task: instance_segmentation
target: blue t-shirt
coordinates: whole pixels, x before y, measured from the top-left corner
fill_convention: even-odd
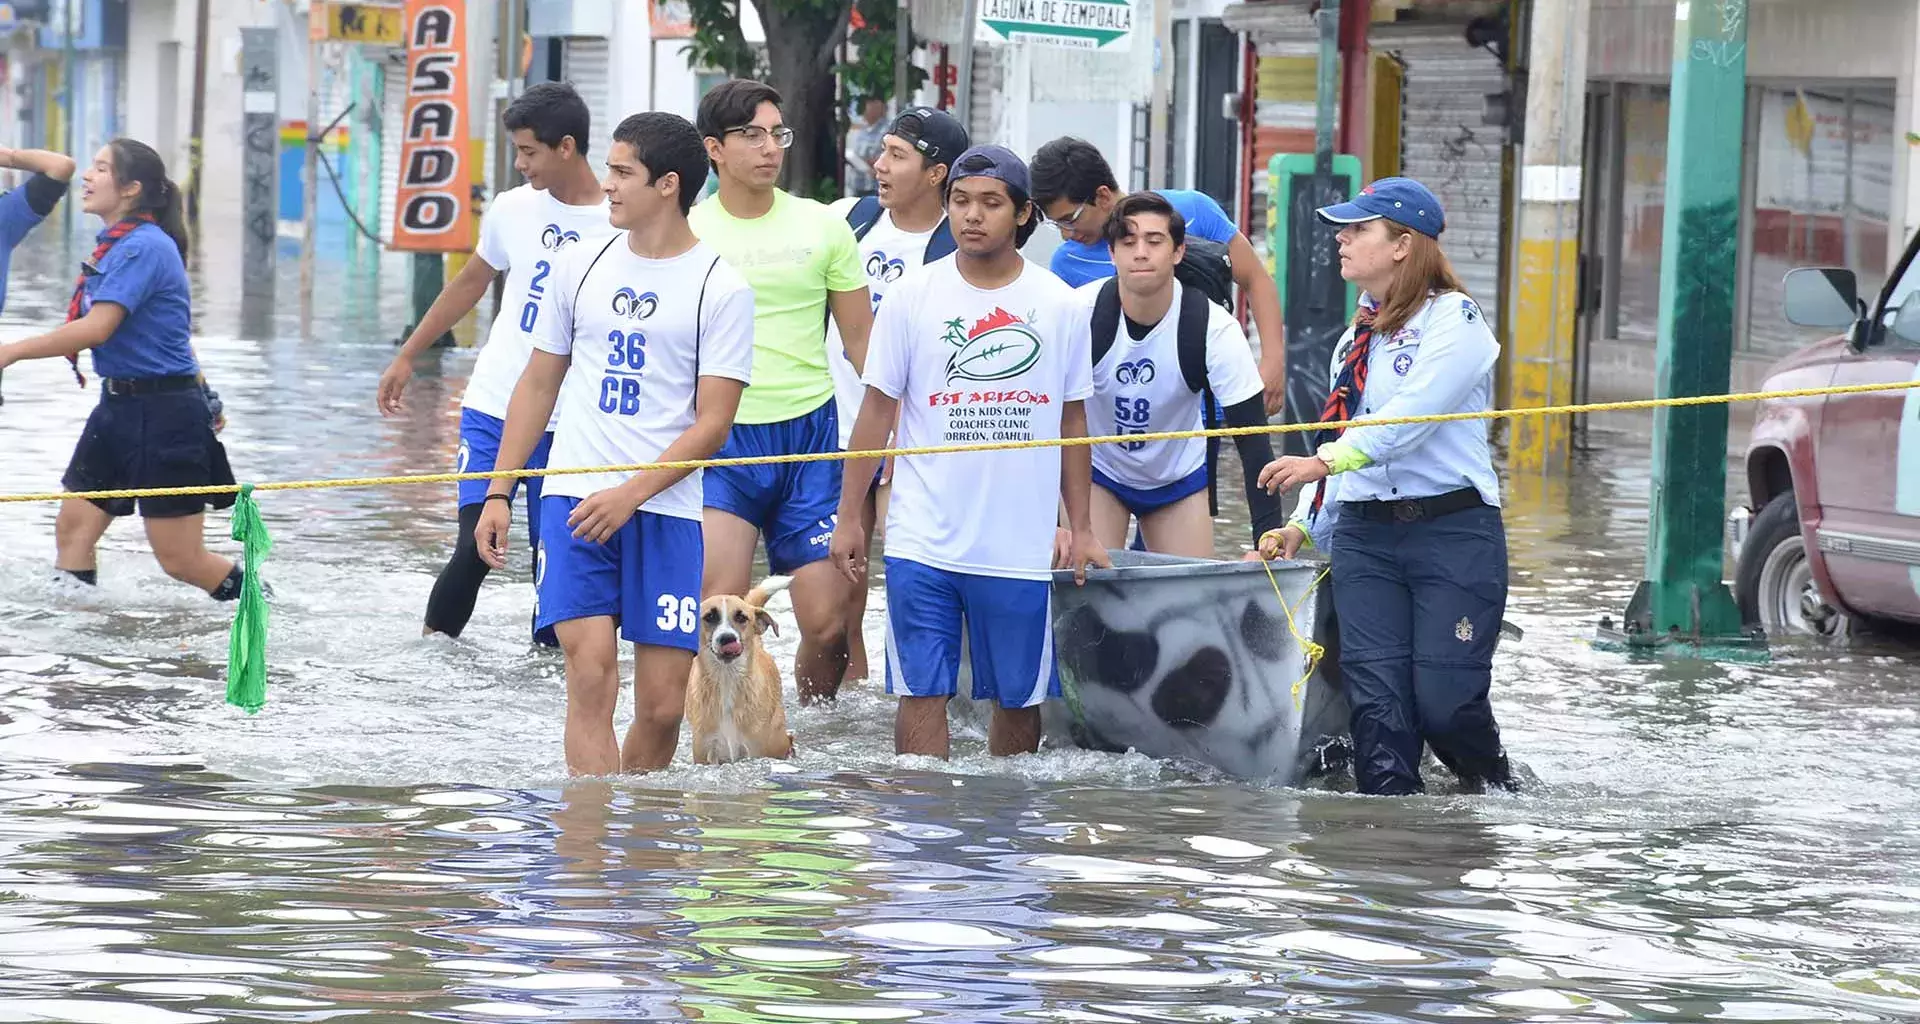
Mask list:
[[[44,215],[34,211],[28,201],[26,188],[19,187],[0,195],[0,309],[4,309],[6,290],[12,252],[24,239],[30,230],[44,220]]]
[[[1186,234],[1225,244],[1230,243],[1239,230],[1215,200],[1204,193],[1192,190],[1161,189],[1156,191],[1184,216]],[[1104,241],[1091,245],[1068,239],[1063,241],[1051,257],[1050,268],[1056,276],[1074,287],[1113,276],[1115,272],[1109,247]]]
[[[174,241],[158,225],[146,222],[116,242],[102,260],[97,273],[87,276],[82,307],[83,315],[99,302],[111,302],[126,308],[126,317],[105,343],[91,350],[95,373],[103,377],[142,378],[198,374],[199,370],[190,345],[191,329],[189,284],[184,265]]]

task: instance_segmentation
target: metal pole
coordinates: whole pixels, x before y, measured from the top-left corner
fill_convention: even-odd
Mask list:
[[[1169,111],[1173,60],[1171,37],[1171,3],[1167,0],[1152,0],[1154,29],[1153,82],[1149,112],[1148,187],[1153,188],[1168,188]]]
[[[1338,39],[1339,11],[1337,5],[1323,4],[1315,13],[1318,47],[1316,72],[1315,167],[1315,187],[1323,193],[1331,187],[1334,135],[1338,96]]]
[[[64,151],[79,160],[76,124],[76,54],[74,32],[79,0],[66,0],[63,39],[63,62],[62,81],[64,93],[63,100]],[[73,230],[75,214],[78,203],[71,200],[65,203],[65,228],[70,235]]]
[[[909,0],[899,0],[896,12],[896,29],[894,75],[894,110],[896,114],[910,106],[910,78],[909,74],[912,54],[911,13]]]
[[[493,193],[497,195],[517,184],[513,163],[513,142],[503,123],[505,110],[522,91],[522,82],[518,69],[522,3],[517,0],[499,0],[498,11],[496,66],[503,87],[497,91],[493,111],[495,139]],[[603,139],[610,133],[610,127],[603,129],[595,125]]]
[[[194,75],[190,124],[190,143],[188,183],[186,205],[190,233],[197,251],[200,225],[200,204],[202,169],[204,157],[204,140],[206,103],[207,51],[209,40],[210,0],[198,0],[196,8]]]
[[[1746,89],[1747,3],[1743,0],[1679,6],[1676,15],[1660,284],[1660,311],[1656,359],[1658,397],[1725,393],[1730,383],[1738,255]],[[1625,614],[1630,640],[1652,644],[1671,637],[1694,640],[1743,638],[1741,615],[1722,579],[1725,494],[1719,484],[1726,472],[1729,414],[1726,404],[1655,410],[1653,430],[1650,515],[1646,573]]]
[[[1335,194],[1333,178],[1333,147],[1338,88],[1337,76],[1339,11],[1337,5],[1322,4],[1315,14],[1318,43],[1316,89],[1315,154],[1312,193],[1315,207],[1344,199]],[[1333,271],[1329,261],[1309,260],[1309,309],[1323,313],[1329,290],[1326,276]],[[1317,219],[1309,216],[1299,228],[1331,234]]]
[[[962,23],[962,37],[957,58],[957,73],[955,93],[955,116],[971,134],[973,130],[971,119],[972,108],[971,99],[973,72],[974,41],[978,16],[978,0],[964,0]]]
[[[301,313],[303,333],[310,332],[312,318],[316,246],[318,191],[317,164],[319,139],[316,134],[321,129],[320,65],[322,58],[322,43],[315,41],[309,44],[307,84],[306,146],[303,175],[303,223],[300,276],[301,280]]]

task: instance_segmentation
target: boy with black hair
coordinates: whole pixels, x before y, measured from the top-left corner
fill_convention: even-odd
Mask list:
[[[916,106],[902,113],[886,129],[879,158],[873,162],[878,194],[836,203],[855,232],[873,306],[877,310],[888,288],[908,274],[953,252],[956,245],[944,211],[945,189],[952,161],[968,148],[968,134],[958,120],[944,111]],[[829,330],[828,346],[836,393],[840,447],[847,448],[865,389],[836,329]],[[865,585],[856,585],[848,602],[847,631],[849,658],[845,679],[866,678],[868,665],[862,629],[867,595]],[[862,511],[861,523],[869,540],[881,515],[890,478],[884,466]]]
[[[397,414],[417,357],[476,306],[500,273],[507,274],[500,307],[470,376],[463,401],[456,472],[484,471],[494,468],[511,393],[530,357],[557,255],[575,244],[594,246],[613,235],[604,194],[588,158],[590,115],[586,104],[570,84],[545,82],[532,85],[504,111],[503,126],[511,134],[517,171],[527,178],[526,184],[497,194],[484,215],[475,252],[432,305],[380,378],[377,401],[384,416]],[[427,607],[422,633],[459,636],[469,621],[489,566],[472,543],[488,481],[472,480],[458,483],[459,528],[454,552],[437,579]],[[539,537],[541,477],[526,477],[529,538]],[[545,466],[553,428],[552,423],[526,463],[534,469]],[[534,629],[535,642],[553,646],[552,632]]]
[[[1203,394],[1211,393],[1224,405],[1227,426],[1263,426],[1262,382],[1241,326],[1227,310],[1177,279],[1174,272],[1187,244],[1184,219],[1163,194],[1143,190],[1117,201],[1104,229],[1117,274],[1080,287],[1091,308],[1093,402],[1088,418],[1093,436],[1197,430],[1201,427]],[[1100,445],[1092,453],[1094,529],[1104,544],[1117,548],[1125,543],[1129,518],[1137,518],[1147,551],[1204,558],[1214,556],[1213,524],[1205,494],[1208,481],[1207,442],[1193,438]],[[1236,436],[1255,539],[1285,524],[1282,505],[1258,485],[1258,474],[1274,457],[1266,435]]]
[[[1104,233],[1114,205],[1124,195],[1110,166],[1096,147],[1082,139],[1065,136],[1043,145],[1034,156],[1031,169],[1035,203],[1065,238],[1049,262],[1054,273],[1075,287],[1114,275],[1114,265]],[[1184,217],[1187,235],[1226,246],[1233,282],[1246,295],[1262,347],[1259,366],[1264,385],[1265,412],[1270,416],[1280,412],[1285,398],[1284,322],[1276,286],[1249,239],[1241,233],[1213,198],[1195,190],[1155,189]]]
[[[602,242],[573,248],[556,262],[528,365],[513,391],[496,469],[518,470],[533,453],[558,403],[563,406],[549,465],[556,469],[707,459],[721,447],[751,373],[754,296],[743,279],[691,231],[686,215],[708,172],[700,137],[685,119],[663,112],[628,117],[614,132],[604,187],[615,234]],[[536,561],[537,625],[554,628],[565,657],[568,697],[565,743],[569,771],[577,776],[657,769],[671,763],[684,711],[685,690],[698,638],[703,573],[701,471],[683,469],[560,475],[548,479]],[[491,566],[503,566],[514,481],[500,476],[490,482],[474,540]],[[618,644],[622,638],[634,643],[635,718],[622,745],[615,742],[613,715],[619,692]]]
[[[719,183],[716,194],[693,209],[689,219],[694,231],[741,272],[753,289],[755,309],[754,385],[743,398],[721,458],[839,451],[839,432],[826,335],[829,314],[855,367],[863,366],[872,313],[856,240],[848,223],[823,204],[788,194],[775,186],[793,131],[783,123],[778,92],[761,82],[738,79],[717,86],[701,99],[696,122]],[[745,594],[750,586],[755,545],[764,537],[771,572],[792,577],[793,606],[801,637],[795,664],[796,687],[802,704],[835,697],[847,668],[847,585],[826,562],[839,489],[836,468],[829,461],[714,468],[705,475],[706,594]]]
[[[1086,446],[947,453],[899,458],[887,523],[888,691],[897,695],[896,752],[945,757],[951,752],[946,703],[956,692],[963,616],[977,699],[994,699],[988,749],[996,756],[1036,751],[1041,733],[1040,704],[1061,693],[1052,643],[1050,567],[1071,567],[1082,582],[1088,565],[1109,565],[1109,556],[1093,534],[1089,515],[1090,461]],[[865,379],[867,390],[850,449],[877,450],[895,422],[901,448],[1088,436],[1085,400],[1093,394],[1085,305],[1065,283],[1027,262],[1017,249],[1036,224],[1024,163],[1001,146],[973,147],[955,161],[946,205],[959,250],[901,282],[880,307]],[[833,564],[858,583],[866,568],[866,541],[857,513],[874,481],[875,458],[855,458],[845,463]],[[1056,531],[1062,503],[1071,528],[1062,543]]]

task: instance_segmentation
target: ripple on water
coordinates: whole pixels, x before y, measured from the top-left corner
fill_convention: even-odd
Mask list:
[[[230,1020],[618,1020],[1003,1022],[1577,1020],[1920,1020],[1920,695],[1912,650],[1870,638],[1844,647],[1780,643],[1767,667],[1631,662],[1589,645],[1593,621],[1622,609],[1642,575],[1647,417],[1596,416],[1571,478],[1511,480],[1506,506],[1515,582],[1508,613],[1528,634],[1496,655],[1494,700],[1508,748],[1542,783],[1519,797],[1373,800],[1236,782],[1143,756],[1054,748],[1012,761],[988,757],[977,721],[961,721],[952,762],[892,756],[893,703],[883,690],[885,589],[874,588],[863,633],[873,671],[832,706],[788,706],[800,752],[788,763],[672,767],[643,779],[569,781],[561,748],[566,688],[560,656],[526,642],[532,585],[521,525],[511,567],[490,577],[461,639],[418,636],[417,622],[454,532],[449,487],[264,494],[260,504],[273,536],[268,708],[251,717],[222,703],[231,611],[165,579],[131,523],[107,533],[97,589],[52,574],[52,506],[0,505],[0,510],[0,1019],[145,1024]],[[320,262],[326,293],[347,297],[303,340],[290,288],[265,303],[236,294],[228,245],[198,255],[197,353],[228,404],[228,453],[247,479],[433,471],[453,464],[471,349],[424,358],[399,416],[378,417],[368,401],[407,316],[407,256]],[[57,361],[9,366],[0,440],[15,487],[54,486],[89,409]],[[15,255],[0,337],[16,338],[61,316],[75,258],[47,224]],[[777,598],[772,650],[791,684],[796,635],[789,597]],[[1223,489],[1222,551],[1241,545],[1245,510]],[[230,555],[226,513],[213,514],[209,543]]]

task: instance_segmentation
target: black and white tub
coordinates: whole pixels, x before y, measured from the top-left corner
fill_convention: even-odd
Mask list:
[[[1111,551],[1115,568],[1090,571],[1085,586],[1076,586],[1070,572],[1056,572],[1053,587],[1054,641],[1066,697],[1042,709],[1048,742],[1196,762],[1242,778],[1289,784],[1301,782],[1318,761],[1321,744],[1346,736],[1349,707],[1338,681],[1337,654],[1324,561],[1305,559],[1270,563],[1207,560],[1129,551]],[[985,705],[957,700],[955,710],[984,725]],[[1324,647],[1316,660],[1302,639]]]

